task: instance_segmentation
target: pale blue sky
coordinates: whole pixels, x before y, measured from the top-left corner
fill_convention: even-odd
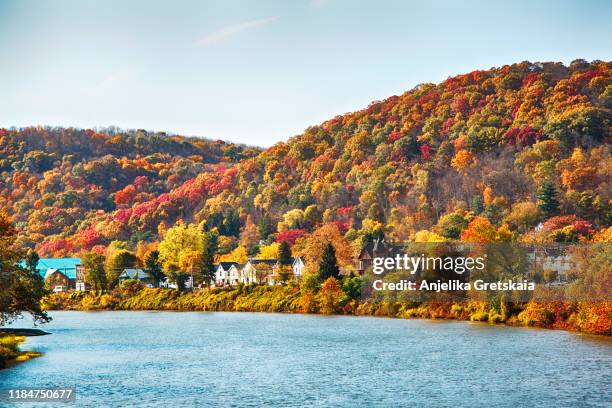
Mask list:
[[[336,115],[363,108],[373,100],[399,94],[422,82],[438,82],[452,75],[527,60],[568,62],[576,58],[610,60],[612,48],[612,1],[420,1],[290,0],[268,1],[176,1],[0,0],[0,126],[53,125],[88,127],[113,125],[126,128],[145,128],[267,146],[301,132],[309,125],[317,124]]]

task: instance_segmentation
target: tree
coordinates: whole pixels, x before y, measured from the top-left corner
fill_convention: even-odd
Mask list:
[[[34,275],[39,276],[37,272],[37,266],[40,258],[37,252],[33,250],[30,250],[27,255],[26,260],[26,265],[27,269],[30,273]]]
[[[47,293],[40,275],[34,270],[18,266],[19,261],[25,256],[21,251],[15,250],[12,246],[17,234],[6,214],[0,212],[0,326],[11,322],[25,312],[31,315],[35,323],[49,322],[50,318],[42,309],[40,301]]]
[[[105,264],[105,257],[102,255],[94,252],[90,252],[82,255],[82,262],[85,269],[85,280],[91,287],[95,291],[101,291],[107,288],[107,280],[104,266]]]
[[[338,228],[335,224],[326,224],[314,231],[311,235],[296,242],[296,246],[298,249],[297,254],[303,258],[309,272],[314,273],[318,272],[315,268],[320,264],[321,256],[325,251],[326,247],[330,242],[333,245],[338,263],[341,267],[350,268],[353,264],[353,250],[347,238],[341,234]]]
[[[160,261],[159,260],[159,250],[152,250],[146,255],[144,263],[145,265],[145,270],[151,277],[154,283],[154,287],[159,287],[160,282],[164,279],[165,276],[162,270]]]
[[[219,257],[219,262],[235,262],[243,264],[247,262],[248,258],[248,254],[246,248],[243,246],[238,246],[228,254],[224,254]]]
[[[135,255],[131,252],[127,250],[123,249],[119,249],[110,255],[107,259],[105,268],[107,281],[109,286],[112,287],[117,283],[119,277],[123,271],[127,268],[132,268],[136,265],[137,259]]]
[[[282,241],[278,250],[278,255],[279,263],[282,265],[288,265],[292,263],[292,256],[290,247],[287,241]]]
[[[223,222],[223,228],[219,231],[221,231],[223,235],[235,236],[238,237],[240,230],[241,223],[240,218],[237,212],[231,207],[225,215]]]
[[[542,184],[538,190],[537,194],[538,202],[537,206],[541,214],[545,219],[550,217],[559,213],[559,203],[557,199],[557,195],[553,181],[547,180]]]
[[[536,205],[528,200],[524,202],[520,202],[513,204],[510,214],[506,215],[505,221],[515,228],[522,232],[523,232],[535,225],[539,216],[539,211]]]
[[[304,229],[311,230],[315,228],[317,224],[321,223],[322,219],[322,213],[318,206],[313,204],[308,206],[304,211],[303,216],[303,222],[302,222]]]
[[[353,277],[347,277],[343,280],[342,287],[343,292],[351,299],[356,299],[360,297],[361,293],[361,289],[363,285],[363,279],[358,276]]]
[[[332,244],[328,243],[326,247],[320,262],[319,267],[319,280],[324,281],[330,278],[338,278],[340,273],[336,257],[335,250]]]
[[[246,248],[248,254],[252,254],[255,248],[261,237],[260,233],[258,232],[258,228],[255,224],[251,215],[248,215],[246,221],[245,226],[240,234],[240,244]]]
[[[279,257],[279,252],[280,244],[278,243],[272,243],[272,244],[260,247],[257,257],[263,259],[278,259]]]
[[[277,229],[281,232],[293,229],[297,229],[302,227],[304,223],[304,212],[300,208],[290,210],[284,214],[283,213],[282,220],[278,224]],[[311,221],[316,223],[315,219],[317,215],[317,206],[310,206],[313,207],[310,212]]]
[[[215,232],[208,231],[203,234],[201,268],[201,277],[204,283],[209,284],[214,281],[215,276],[214,259],[216,253],[218,248],[218,236]]]
[[[445,242],[446,240],[444,237],[437,234],[436,233],[425,230],[419,230],[414,236],[414,242],[421,243],[428,243]]]
[[[461,235],[461,240],[466,242],[485,243],[494,242],[496,238],[496,231],[495,227],[491,224],[489,220],[483,217],[478,216],[473,219]]]
[[[344,294],[340,285],[337,279],[333,277],[328,277],[323,282],[317,295],[317,299],[319,303],[321,313],[326,314],[332,314],[338,312],[340,304]]]
[[[445,215],[441,217],[438,223],[438,227],[440,231],[442,236],[449,239],[458,239],[463,231],[467,226],[471,220],[472,214],[467,212],[459,209],[451,213]]]
[[[196,281],[202,281],[203,277],[204,267],[203,254],[201,251],[191,250],[187,250],[182,252],[179,261],[179,270],[183,271],[185,275],[191,278],[192,288]]]
[[[192,266],[191,262],[194,252],[199,252],[202,256],[201,260],[204,260],[204,250],[205,236],[203,232],[194,225],[189,225],[179,224],[169,229],[168,229],[159,247],[159,259],[167,276],[172,282],[176,283],[179,290],[184,290],[184,284],[190,273],[192,267],[201,267],[202,264]],[[186,262],[189,257],[190,261]],[[206,234],[214,234],[210,232]]]

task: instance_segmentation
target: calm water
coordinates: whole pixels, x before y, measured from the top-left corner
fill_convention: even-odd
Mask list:
[[[54,322],[44,327],[54,335],[28,339],[27,348],[45,352],[43,357],[0,372],[0,387],[77,387],[77,406],[123,407],[128,406],[166,407],[203,406],[333,406],[342,407],[365,406],[508,406],[612,406],[612,340],[557,331],[496,327],[472,323],[368,318],[236,313],[108,312],[54,312]]]

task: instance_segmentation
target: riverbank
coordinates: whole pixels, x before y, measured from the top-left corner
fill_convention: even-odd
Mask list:
[[[17,363],[26,361],[42,355],[41,353],[30,351],[24,351],[20,350],[19,345],[25,341],[25,336],[4,335],[0,335],[0,369],[9,367]]]
[[[504,303],[496,305],[478,301],[456,302],[442,300],[434,302],[421,303],[383,302],[363,301],[348,296],[339,285],[324,285],[317,291],[305,290],[297,285],[279,286],[243,286],[233,289],[210,288],[189,292],[180,292],[170,289],[160,289],[142,288],[137,285],[128,285],[103,294],[82,292],[56,293],[44,299],[43,304],[47,310],[80,310],[84,311],[103,310],[211,311],[250,312],[306,313],[411,318],[469,320],[514,326],[524,326],[566,330],[608,336],[612,335],[612,302],[554,302]]]

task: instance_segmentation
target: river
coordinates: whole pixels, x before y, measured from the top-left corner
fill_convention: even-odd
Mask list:
[[[612,343],[610,339],[558,331],[503,327],[476,323],[358,317],[330,317],[306,315],[235,313],[113,312],[52,312],[53,322],[42,327],[53,335],[29,338],[24,348],[44,352],[43,356],[0,372],[0,387],[76,387],[76,407],[112,407],[143,406],[150,407],[223,406],[249,407],[272,406],[300,407],[304,406],[367,407],[388,406],[545,407],[612,406]],[[15,325],[24,327],[26,322],[22,321]]]

